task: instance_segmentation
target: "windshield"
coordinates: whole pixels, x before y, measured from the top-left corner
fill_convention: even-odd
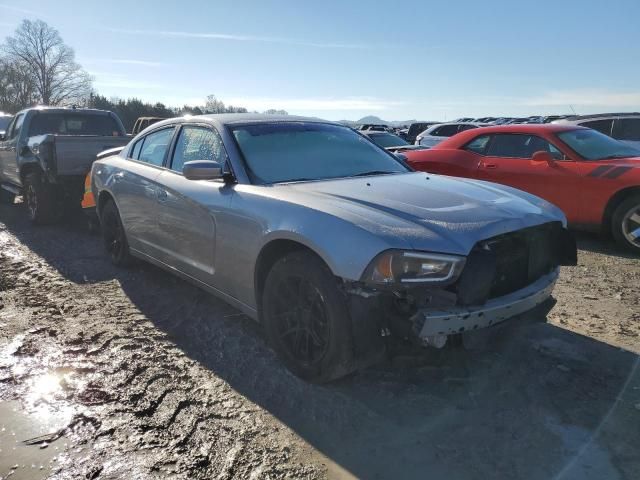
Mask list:
[[[385,148],[392,147],[409,145],[410,144],[400,137],[396,135],[388,133],[383,133],[379,134],[373,134],[369,135],[370,139],[379,146]]]
[[[409,170],[392,156],[349,128],[329,124],[297,122],[277,122],[233,127],[232,132],[244,157],[247,167],[255,182],[264,184],[297,181],[302,181],[349,177],[373,174],[403,173]]]
[[[40,113],[32,119],[30,130],[30,136],[47,134],[68,135],[107,136],[118,136],[123,135],[119,126],[113,117],[105,115],[88,114],[78,113]]]
[[[579,129],[558,133],[557,135],[560,139],[586,160],[610,159],[640,156],[640,150],[624,143],[618,141],[604,134],[592,129]]]

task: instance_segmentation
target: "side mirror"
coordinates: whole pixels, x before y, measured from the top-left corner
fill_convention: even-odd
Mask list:
[[[408,161],[408,157],[402,153],[395,153],[396,158],[401,161],[405,163]]]
[[[5,141],[6,139],[6,135],[3,131],[3,133],[0,133],[0,141]]]
[[[547,151],[536,151],[532,156],[532,161],[539,162],[547,162],[545,163],[551,164],[555,162],[555,160],[553,156]]]
[[[182,170],[184,177],[190,180],[211,180],[223,178],[222,166],[218,162],[205,160],[187,161],[183,166],[183,170]]]

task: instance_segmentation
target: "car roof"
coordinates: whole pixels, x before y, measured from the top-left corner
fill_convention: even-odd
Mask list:
[[[551,133],[555,133],[587,128],[576,125],[566,124],[552,124],[513,124],[507,125],[487,126],[480,129],[472,129],[461,132],[432,147],[433,149],[448,148],[465,144],[476,136],[502,133],[521,134],[539,134],[543,132]]]
[[[50,113],[66,113],[73,112],[94,114],[99,115],[110,114],[113,112],[106,110],[83,108],[63,107],[37,106],[24,109],[17,113],[22,113],[30,111],[44,111]]]
[[[445,123],[440,123],[431,125],[424,131],[431,131],[436,129],[442,126],[451,125],[473,125],[479,127],[483,127],[490,124],[479,122],[443,122]]]
[[[177,117],[154,124],[154,128],[164,125],[174,123],[181,123],[186,121],[195,122],[202,122],[226,125],[232,125],[262,123],[287,122],[308,122],[330,124],[344,126],[338,123],[317,118],[289,115],[250,114],[238,113],[231,113],[227,114],[186,115],[182,117]]]

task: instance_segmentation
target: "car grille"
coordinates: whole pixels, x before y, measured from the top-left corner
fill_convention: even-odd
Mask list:
[[[560,265],[566,232],[559,221],[545,224],[494,237],[478,243],[468,257],[465,268],[456,286],[459,305],[477,305],[485,303],[489,299],[499,297],[521,289],[534,282],[543,276],[551,272]]]

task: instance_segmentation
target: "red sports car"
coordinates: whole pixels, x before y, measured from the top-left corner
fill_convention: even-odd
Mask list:
[[[640,151],[592,129],[566,125],[516,125],[487,127],[465,131],[450,138],[430,149],[404,152],[410,165],[417,170],[441,174],[485,180],[512,186],[539,196],[555,204],[564,211],[570,224],[578,228],[610,230],[620,244],[640,254]]]

